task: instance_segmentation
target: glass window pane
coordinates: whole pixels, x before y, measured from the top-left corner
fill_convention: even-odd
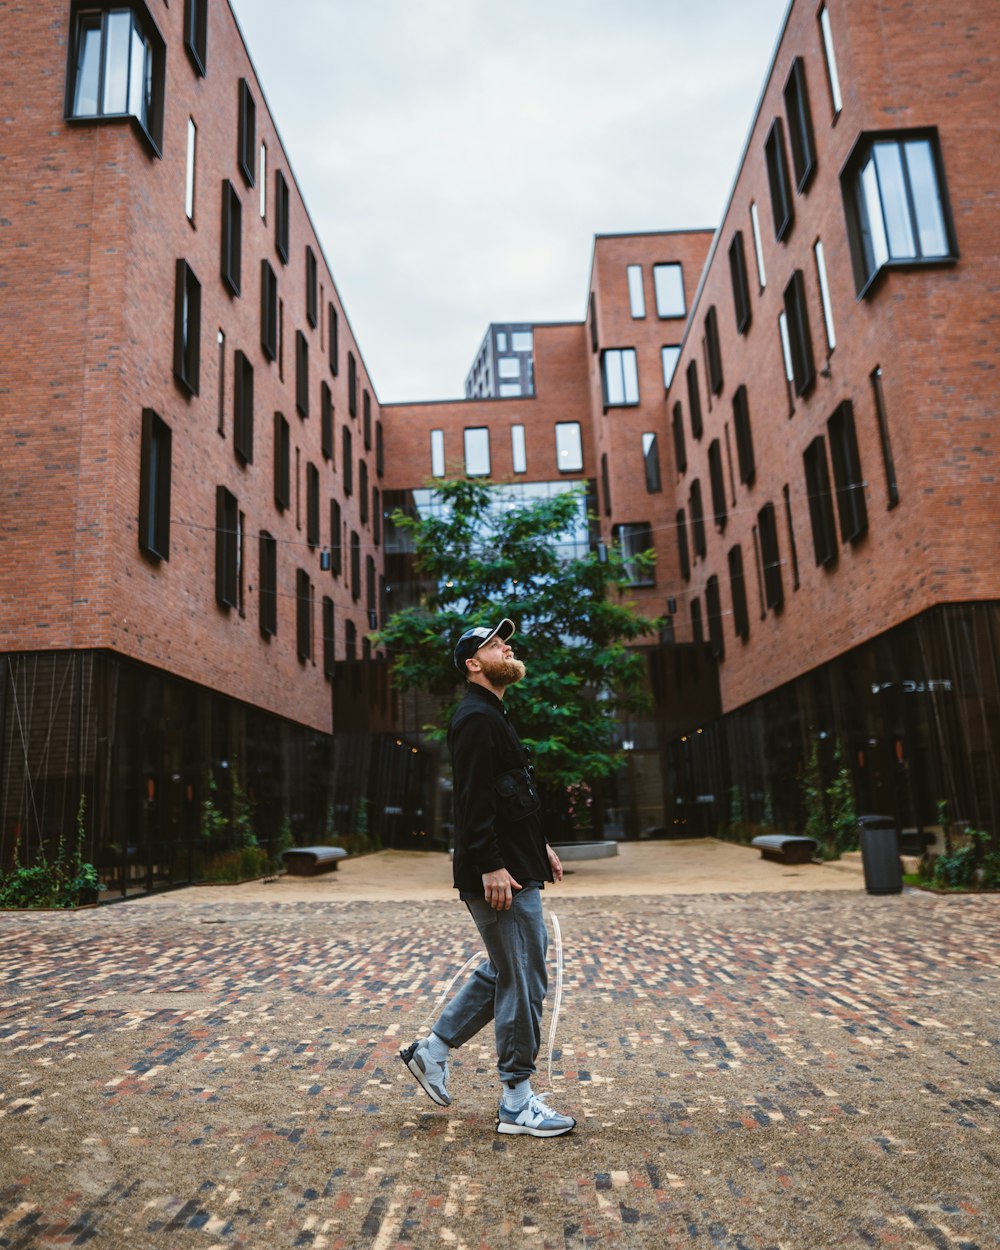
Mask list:
[[[194,214],[194,190],[197,128],[193,120],[189,117],[186,168],[185,208],[186,216],[193,221]]]
[[[506,332],[498,332],[496,334],[496,350],[502,352],[507,350],[507,336]]]
[[[831,302],[826,268],[824,251],[822,243],[818,240],[814,246],[814,250],[828,345],[831,352],[835,347],[836,343]]]
[[[557,460],[557,466],[560,472],[580,471],[583,467],[581,428],[579,422],[569,422],[565,423],[557,423],[555,427]]]
[[[907,201],[900,146],[894,142],[874,144],[873,153],[878,176],[878,183],[890,253],[892,259],[906,259],[916,257],[916,249]]]
[[[501,357],[497,363],[497,368],[498,376],[502,378],[520,378],[520,361],[514,357]]]
[[[619,405],[625,402],[625,394],[622,370],[622,352],[618,350],[607,350],[604,357],[606,403],[610,405]]]
[[[870,158],[862,170],[860,180],[866,249],[869,253],[868,258],[870,268],[873,272],[882,266],[890,257],[886,235],[874,158]]]
[[[517,397],[522,395],[522,388],[520,382],[501,382],[499,386],[499,397]]]
[[[512,436],[512,454],[513,472],[518,473],[526,472],[525,430],[523,425],[514,425],[511,432]]]
[[[661,356],[665,389],[669,387],[673,377],[680,354],[680,346],[665,346],[661,348]]]
[[[779,316],[779,330],[786,378],[788,382],[792,382],[794,378],[786,317],[783,311]]]
[[[759,216],[756,202],[751,202],[750,212],[759,282],[762,290],[766,285],[766,278],[763,254],[761,233],[759,223]]]
[[[642,268],[638,265],[628,265],[627,274],[631,315],[634,318],[645,318],[645,307]]]
[[[129,53],[132,30],[132,18],[128,11],[108,13],[106,25],[103,114],[122,114],[127,112],[128,93]]]
[[[822,33],[833,107],[835,114],[840,112],[842,108],[842,99],[831,27],[828,12],[825,6],[821,9],[819,17]]]
[[[654,265],[653,270],[657,315],[662,318],[684,316],[686,312],[683,285],[683,275],[682,266],[678,263]]]
[[[950,254],[931,144],[926,140],[916,140],[905,143],[906,160],[915,212],[921,256],[926,257],[944,256]]]
[[[636,353],[634,349],[627,349],[622,351],[622,370],[624,390],[624,403],[639,403],[639,392]]]
[[[147,114],[145,92],[146,70],[146,44],[137,28],[133,27],[131,38],[131,57],[129,75],[129,112],[144,122],[147,120]]]
[[[265,143],[261,143],[260,147],[259,166],[259,178],[260,190],[259,211],[262,219],[266,218],[266,179],[267,151]]]
[[[531,331],[522,331],[518,332],[514,332],[511,337],[511,349],[518,352],[529,352],[533,350],[533,336]]]
[[[79,43],[73,111],[73,116],[95,116],[98,111],[98,98],[100,75],[100,57],[101,39],[100,16],[95,15],[80,19]]]
[[[432,476],[441,477],[445,476],[444,441],[444,435],[443,430],[431,430],[431,442]]]
[[[489,431],[485,427],[465,428],[464,435],[465,463],[467,476],[489,476],[490,469]]]

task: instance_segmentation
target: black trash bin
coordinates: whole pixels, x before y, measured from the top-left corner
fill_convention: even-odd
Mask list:
[[[860,845],[866,890],[870,894],[897,894],[902,892],[902,868],[900,860],[899,837],[894,818],[889,816],[866,815],[858,818]]]

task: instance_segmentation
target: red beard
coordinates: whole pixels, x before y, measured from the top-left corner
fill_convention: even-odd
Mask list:
[[[523,662],[516,659],[489,658],[478,656],[481,669],[490,684],[498,688],[505,688],[520,681],[525,675],[525,666]]]

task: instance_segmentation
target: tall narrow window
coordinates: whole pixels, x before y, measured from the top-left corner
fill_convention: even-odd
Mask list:
[[[197,396],[199,392],[201,319],[201,285],[193,271],[185,260],[178,259],[175,268],[175,310],[173,371],[177,381],[188,394]]]
[[[321,452],[325,460],[332,461],[334,456],[334,413],[331,390],[325,379],[321,384],[320,392],[321,396]]]
[[[353,600],[358,601],[361,595],[361,574],[360,541],[358,533],[352,530],[350,534],[350,587]]]
[[[705,640],[701,606],[700,601],[696,598],[692,598],[690,605],[690,609],[693,641],[697,644],[703,644]]]
[[[715,574],[707,579],[705,590],[706,613],[708,620],[708,630],[710,650],[713,656],[718,659],[723,658],[725,653],[724,635],[722,621],[721,599],[718,578]]]
[[[783,489],[787,532],[792,565],[793,583],[793,589],[799,589],[800,583],[799,569],[791,506],[790,491],[788,484],[784,484]]]
[[[729,550],[727,559],[729,569],[731,597],[733,607],[734,631],[737,637],[745,640],[749,635],[749,617],[741,546],[737,544]]]
[[[796,57],[794,61],[784,88],[784,98],[789,130],[789,137],[797,190],[801,193],[805,191],[815,172],[816,166],[816,151],[803,57]]]
[[[348,351],[348,408],[350,416],[356,418],[357,414],[357,370],[355,357],[353,352]]]
[[[760,290],[763,291],[766,285],[766,275],[758,210],[755,202],[751,202],[750,211],[752,234],[754,242],[756,263],[757,267]]]
[[[831,300],[823,246],[821,241],[817,240],[814,246],[814,253],[828,347],[828,351],[832,353],[836,346],[836,341]]]
[[[789,410],[790,414],[794,412],[795,383],[787,319],[786,315],[783,310],[779,315],[778,321],[779,337],[782,354],[783,364],[789,401]]]
[[[877,366],[870,375],[874,398],[887,488],[887,506],[891,511],[899,502],[900,498],[892,449],[883,386],[883,377],[881,368]]]
[[[382,523],[382,512],[381,493],[378,487],[373,486],[371,494],[372,535],[374,546],[379,547],[381,543]]]
[[[248,186],[253,187],[255,182],[256,134],[256,105],[247,79],[240,79],[239,85],[238,132],[238,162],[240,170]]]
[[[373,556],[366,556],[365,563],[366,597],[366,606],[369,616],[370,629],[377,628],[377,582],[375,562]]]
[[[275,246],[279,256],[283,263],[287,264],[289,257],[289,191],[288,184],[281,170],[275,170]]]
[[[314,328],[318,325],[318,269],[316,256],[311,246],[307,245],[305,249],[306,310],[306,315],[310,326]]]
[[[308,462],[306,468],[306,489],[307,498],[306,521],[307,543],[312,549],[320,545],[320,490],[319,471],[314,464]]]
[[[695,556],[704,558],[706,554],[706,538],[701,487],[699,479],[695,479],[691,484],[689,499],[689,514],[691,526],[692,544]]]
[[[588,318],[590,335],[591,347],[593,353],[597,353],[599,345],[596,303],[596,298],[595,294],[592,290],[589,297],[589,309]]]
[[[172,469],[172,434],[170,428],[152,408],[144,408],[142,412],[138,540],[140,549],[157,560],[169,560],[171,479]]]
[[[328,596],[324,596],[322,602],[323,630],[323,666],[324,676],[328,679],[332,679],[335,671],[335,608],[333,600]]]
[[[642,265],[628,265],[627,274],[630,308],[632,319],[640,319],[645,317],[645,304]]]
[[[754,524],[751,531],[754,549],[756,577],[760,608],[760,620],[766,619],[767,610],[765,598],[765,592],[762,571],[758,526]]]
[[[275,503],[280,511],[284,511],[290,506],[291,498],[290,480],[291,476],[290,433],[288,423],[281,412],[274,412],[274,439],[273,490]]]
[[[749,487],[753,484],[755,476],[755,461],[746,385],[740,385],[733,397],[733,413],[740,481]]]
[[[675,465],[678,475],[686,472],[687,466],[686,445],[683,420],[682,404],[678,401],[673,405],[672,424],[673,439],[675,454]]]
[[[343,570],[342,515],[341,505],[338,500],[331,498],[330,503],[330,536],[331,558],[331,572],[334,577],[340,576]]]
[[[579,422],[559,422],[555,426],[556,461],[558,471],[562,473],[583,471],[583,460],[581,427]]]
[[[228,179],[222,182],[221,273],[223,281],[232,294],[238,296],[241,290],[242,212],[242,205],[234,187]]]
[[[772,207],[775,237],[777,242],[784,239],[791,227],[793,219],[793,209],[784,135],[784,127],[780,117],[774,120],[765,143],[765,156]]]
[[[604,503],[604,512],[607,517],[612,516],[612,508],[610,478],[608,458],[607,453],[602,453],[601,460],[601,481]]]
[[[327,329],[328,345],[328,361],[331,374],[337,377],[339,370],[339,322],[337,310],[331,301],[328,305],[328,325]]]
[[[267,145],[262,141],[259,148],[258,176],[259,192],[259,214],[262,221],[266,221],[267,199]]]
[[[362,427],[363,443],[365,450],[371,450],[372,440],[371,397],[367,388],[363,388],[362,395]]]
[[[224,419],[225,415],[225,389],[226,367],[226,337],[221,327],[217,333],[217,371],[218,375],[217,398],[217,431],[220,435],[224,435],[225,431]]]
[[[691,430],[694,438],[700,441],[703,431],[703,425],[701,404],[696,361],[692,359],[689,363],[686,370]]]
[[[836,561],[838,552],[832,496],[824,437],[816,436],[806,449],[803,458],[816,566],[830,566]]]
[[[607,349],[602,354],[602,376],[605,407],[633,405],[639,403],[639,391],[636,352],[632,347],[623,349]]]
[[[384,473],[384,440],[382,423],[380,419],[376,419],[375,424],[375,456],[376,474],[380,479]]]
[[[724,531],[727,521],[727,504],[720,441],[714,438],[709,445],[708,454],[709,474],[714,524],[720,531]]]
[[[296,409],[300,416],[307,418],[309,414],[309,372],[308,341],[302,331],[296,331]]]
[[[616,535],[629,584],[633,586],[650,586],[655,584],[654,565],[640,557],[653,549],[651,528],[648,522],[620,524],[615,527]]]
[[[233,443],[237,458],[245,465],[253,462],[254,411],[254,374],[252,364],[242,351],[236,350],[234,357],[234,420]]]
[[[798,268],[784,291],[783,299],[793,376],[796,394],[802,396],[812,388],[816,376],[803,273]]]
[[[195,185],[197,138],[197,127],[193,118],[188,118],[185,187],[185,213],[189,220],[193,222],[195,213]]]
[[[261,260],[261,347],[266,357],[272,361],[276,360],[278,352],[278,297],[277,276],[266,258]]]
[[[227,608],[239,608],[239,561],[240,541],[238,501],[226,488],[219,485],[216,494],[216,577],[215,581],[216,597],[219,604]]]
[[[350,428],[345,424],[342,428],[342,463],[343,487],[345,496],[350,497],[353,493],[353,438]]]
[[[514,473],[520,474],[526,472],[526,460],[525,427],[520,424],[516,424],[511,427],[512,451],[512,468]]]
[[[186,50],[198,74],[205,77],[207,70],[207,20],[208,0],[185,0],[184,11],[184,40]]]
[[[642,434],[642,449],[647,493],[660,493],[662,489],[657,436],[655,432],[647,432]]]
[[[824,4],[819,11],[818,19],[820,24],[825,60],[833,110],[835,117],[841,112],[843,105],[831,25],[827,8]]]
[[[360,522],[367,525],[369,518],[369,490],[368,467],[367,462],[359,457],[358,466],[358,486]]]
[[[279,297],[278,304],[278,364],[279,380],[284,382],[284,343],[285,339],[284,332],[284,302]]]
[[[431,474],[435,477],[445,477],[444,431],[440,429],[435,429],[430,432],[431,460]]]
[[[736,231],[729,249],[729,263],[733,294],[737,331],[742,334],[747,330],[751,322],[752,314],[749,291],[743,237],[742,231]]]
[[[299,660],[308,663],[312,658],[313,585],[307,571],[301,568],[296,570],[296,649]]]
[[[716,306],[711,304],[707,312],[704,323],[707,360],[708,386],[714,394],[720,394],[724,385]]]
[[[661,362],[665,389],[669,389],[672,381],[681,350],[679,345],[669,345],[661,347]]]
[[[355,661],[357,658],[357,627],[353,621],[347,620],[345,623],[345,658],[350,661]]]
[[[678,547],[679,565],[682,578],[686,581],[690,581],[691,565],[687,534],[686,516],[684,508],[675,513],[675,524]]]
[[[259,623],[260,632],[266,639],[277,635],[277,543],[274,537],[266,531],[261,531],[259,535],[259,560],[258,583]]]
[[[464,430],[465,473],[467,477],[480,476],[490,476],[490,457],[489,430],[485,427],[471,427]]]
[[[827,425],[842,540],[853,543],[859,541],[867,532],[868,525],[865,495],[865,484],[861,470],[852,403],[845,399],[827,421]]]
[[[773,503],[769,502],[762,507],[757,515],[763,570],[766,603],[768,608],[779,609],[783,603],[783,584],[775,509]]]
[[[654,288],[658,318],[664,319],[682,317],[687,314],[683,282],[683,269],[681,263],[662,263],[653,266]]]

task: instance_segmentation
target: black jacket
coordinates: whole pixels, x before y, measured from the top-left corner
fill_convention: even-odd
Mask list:
[[[460,891],[482,892],[482,874],[504,867],[522,887],[527,881],[553,881],[537,798],[527,765],[527,756],[499,698],[477,683],[469,683],[449,726],[448,743],[453,765],[455,825],[454,884]]]

